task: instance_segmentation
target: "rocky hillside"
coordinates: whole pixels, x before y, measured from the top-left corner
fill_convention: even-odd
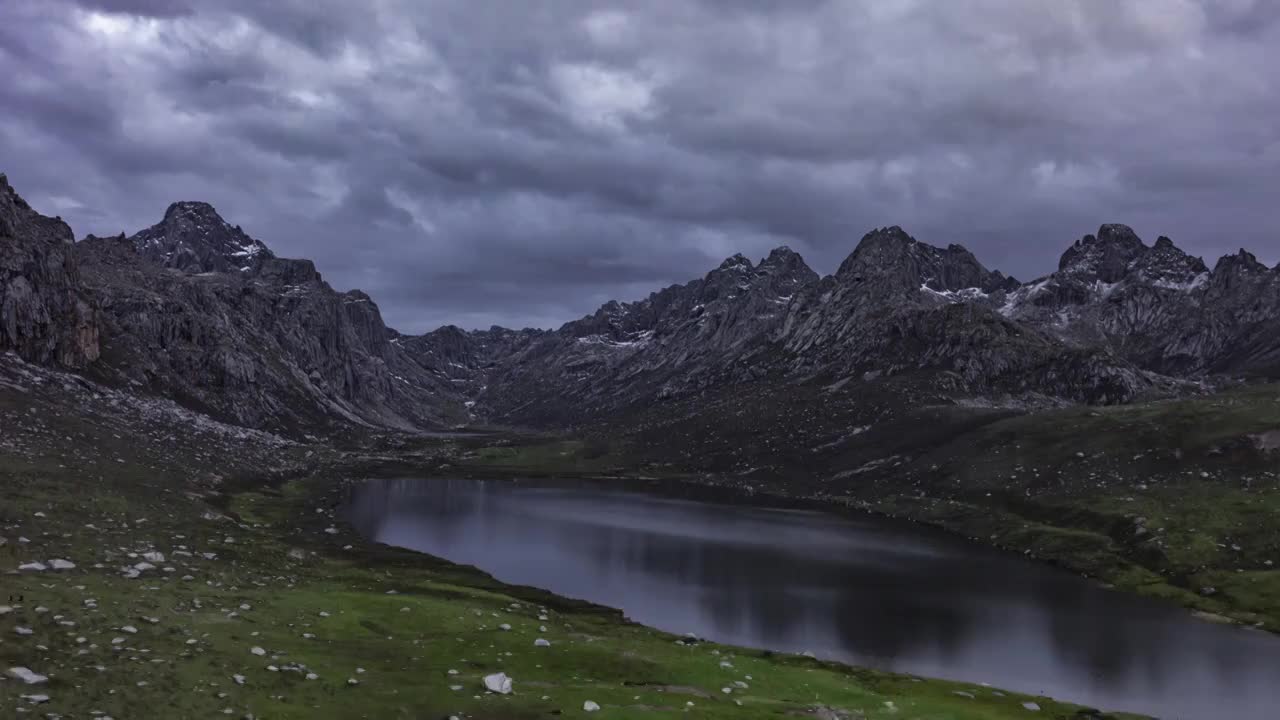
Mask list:
[[[654,403],[700,397],[753,383],[782,388],[815,385],[861,398],[890,391],[908,405],[918,399],[1025,407],[1081,402],[1111,404],[1184,391],[1223,376],[1280,377],[1280,268],[1267,268],[1245,251],[1220,259],[1212,269],[1162,237],[1149,247],[1126,225],[1106,225],[1067,248],[1054,274],[1025,283],[985,267],[964,246],[933,247],[895,226],[867,233],[833,275],[820,278],[794,251],[781,246],[757,264],[737,254],[701,278],[661,290],[638,302],[613,302],[556,330],[462,330],[451,325],[421,336],[402,335],[386,327],[373,300],[359,291],[335,292],[307,260],[283,259],[203,202],[175,202],[160,222],[129,237],[72,239],[70,227],[33,211],[5,182],[0,193],[0,345],[31,361],[81,369],[101,379],[172,397],[215,416],[252,427],[310,430],[359,425],[420,429],[461,422],[556,426],[629,415]]]
[[[497,353],[454,359],[461,366],[487,368],[481,380],[469,380],[478,413],[495,420],[526,423],[565,422],[628,411],[650,403],[755,381],[788,384],[816,381],[863,387],[908,375],[931,390],[956,396],[993,395],[1049,401],[1123,402],[1170,383],[1105,346],[1076,346],[1032,323],[1020,323],[999,313],[999,302],[1023,288],[1016,280],[986,268],[964,247],[936,248],[915,240],[897,226],[869,232],[835,274],[822,279],[793,251],[781,247],[757,264],[734,255],[700,280],[665,289],[638,303],[608,303],[594,314]],[[414,353],[444,353],[444,337],[422,336],[411,346]],[[447,348],[466,347],[455,334],[448,338]]]
[[[81,369],[98,358],[100,325],[97,315],[82,283],[73,251],[73,235],[69,226],[58,218],[48,218],[34,211],[9,184],[5,175],[0,174],[0,352],[13,351],[26,361]]]
[[[1087,235],[1064,252],[1057,272],[1021,287],[1007,296],[1000,308],[1002,314],[1018,322],[1039,327],[1074,345],[1106,347],[1147,369],[1177,375],[1215,373],[1250,374],[1274,377],[1280,372],[1280,267],[1270,270],[1245,251],[1221,258],[1211,271],[1200,258],[1188,256],[1167,237],[1160,237],[1153,246],[1146,246],[1128,226],[1104,224],[1096,235]]]
[[[474,398],[477,414],[502,421],[537,424],[565,422],[616,411],[639,402],[767,377],[775,372],[773,337],[785,319],[789,305],[796,293],[817,281],[817,276],[794,251],[780,247],[757,265],[741,255],[732,256],[702,279],[664,289],[637,303],[609,302],[592,315],[567,324],[557,331],[530,335],[512,345],[489,345],[503,351],[469,363],[490,367]],[[440,338],[428,336],[415,348],[439,353]]]
[[[869,232],[832,276],[819,278],[794,251],[780,247],[758,265],[736,255],[700,280],[664,289],[637,303],[612,303],[551,333],[515,333],[497,328],[474,334],[450,328],[404,342],[418,358],[444,359],[463,376],[458,387],[471,395],[478,415],[503,422],[558,423],[629,412],[651,403],[756,381],[787,385],[814,381],[865,394],[893,377],[892,387],[959,400],[1013,404],[1114,403],[1186,390],[1205,379],[1223,375],[1277,376],[1280,366],[1280,269],[1267,269],[1246,252],[1221,259],[1212,270],[1162,237],[1149,247],[1124,225],[1106,225],[1067,248],[1056,273],[1025,283],[986,268],[962,245],[939,248],[917,241],[897,226]]]
[[[337,292],[325,282],[310,261],[276,258],[265,245],[225,222],[210,205],[199,203],[175,203],[158,224],[129,237],[87,238],[76,246],[90,292],[101,308],[104,322],[103,361],[94,369],[106,377],[173,397],[250,427],[322,428],[351,423],[408,429],[428,427],[461,417],[460,400],[449,384],[421,367],[395,343],[374,302],[361,291]]]
[[[10,349],[29,362],[79,369],[98,380],[177,400],[194,409],[248,427],[309,432],[364,426],[422,430],[466,419],[461,397],[444,375],[426,369],[398,345],[372,300],[361,291],[337,292],[326,283],[310,261],[278,258],[261,242],[226,222],[208,203],[182,202],[171,205],[160,222],[130,237],[88,238],[74,244],[71,228],[32,209],[4,182],[0,189],[0,349]]]

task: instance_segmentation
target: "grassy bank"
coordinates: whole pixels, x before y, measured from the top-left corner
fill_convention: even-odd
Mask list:
[[[587,444],[478,453],[451,440],[423,441],[357,456],[197,422],[164,403],[144,403],[48,377],[35,391],[0,382],[0,559],[0,671],[22,666],[48,679],[32,686],[9,676],[0,681],[0,712],[17,717],[112,718],[517,718],[578,717],[631,718],[911,718],[945,720],[1096,717],[1081,708],[978,686],[880,673],[816,661],[681,639],[625,621],[618,613],[528,588],[506,586],[474,569],[360,540],[336,517],[345,482],[379,472],[457,469],[460,456],[511,464],[535,458],[546,466],[579,456],[583,473],[601,467]],[[497,671],[514,678],[513,694],[486,693],[481,678]],[[16,570],[29,562],[45,563],[45,570]],[[53,570],[54,558],[75,565]],[[588,700],[602,709],[587,714]]]
[[[530,589],[504,586],[480,572],[413,553],[362,542],[332,517],[339,495],[336,473],[270,486],[244,484],[217,495],[157,491],[165,479],[139,473],[135,489],[127,485],[128,467],[117,468],[109,492],[68,487],[71,479],[45,469],[7,467],[2,475],[6,564],[55,558],[70,560],[75,569],[4,575],[5,594],[15,598],[0,621],[0,666],[26,666],[50,680],[32,687],[11,679],[0,684],[0,708],[81,718],[96,710],[116,718],[249,716],[277,718],[440,717],[496,718],[579,717],[587,700],[601,705],[600,717],[784,717],[1026,718],[1033,715],[1023,703],[1037,703],[1036,717],[1079,717],[1078,708],[974,686],[863,671],[795,656],[780,656],[705,643],[680,644],[671,636],[626,622],[618,613]],[[516,679],[512,695],[485,693],[481,678],[497,671]],[[126,578],[121,569],[141,562],[156,566]],[[49,695],[39,704],[22,696]]]
[[[1215,395],[1113,407],[1073,407],[1022,414],[988,408],[925,406],[873,415],[859,399],[832,400],[821,386],[790,388],[787,393],[739,391],[723,398],[699,398],[696,407],[670,406],[588,433],[589,440],[499,443],[477,439],[448,472],[542,474],[640,474],[724,487],[761,497],[807,498],[836,507],[856,507],[941,527],[978,541],[1060,565],[1118,588],[1180,604],[1209,616],[1280,631],[1280,385],[1263,384],[1235,388]],[[784,444],[775,438],[780,426],[790,433]]]

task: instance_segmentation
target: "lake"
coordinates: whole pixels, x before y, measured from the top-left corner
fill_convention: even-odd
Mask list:
[[[1280,636],[1197,620],[1180,608],[1109,590],[1070,573],[908,523],[877,518],[676,498],[587,482],[410,479],[370,481],[354,490],[349,510],[352,521],[367,537],[477,567],[508,583],[527,585],[621,609],[632,620],[675,633],[692,633],[719,642],[786,652],[810,652],[821,658],[895,671],[982,683],[1109,710],[1124,710],[1179,720],[1273,720],[1280,715]]]

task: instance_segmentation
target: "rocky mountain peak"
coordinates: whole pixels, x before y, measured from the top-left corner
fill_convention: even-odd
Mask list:
[[[197,222],[206,222],[212,224],[228,225],[211,204],[200,201],[179,201],[170,204],[164,215],[164,222],[178,222],[180,218],[188,218]]]
[[[1128,270],[1129,264],[1145,252],[1147,247],[1129,226],[1121,224],[1103,224],[1096,235],[1086,235],[1066,250],[1060,258],[1059,271],[1087,277],[1107,283],[1117,282],[1124,277]]]
[[[1202,259],[1188,255],[1174,244],[1167,236],[1161,236],[1151,248],[1146,249],[1130,264],[1128,273],[1156,286],[1168,289],[1188,290],[1201,286],[1208,278],[1208,269]]]
[[[1216,264],[1212,272],[1211,278],[1212,284],[1217,291],[1222,292],[1230,291],[1238,286],[1245,285],[1271,278],[1273,272],[1263,264],[1257,260],[1256,256],[1242,248],[1237,253],[1221,257]]]
[[[724,271],[750,271],[754,269],[752,262],[741,253],[737,253],[725,259],[718,267],[717,270]]]
[[[926,289],[942,293],[973,289],[986,293],[1016,287],[1017,282],[1001,273],[989,270],[964,246],[956,244],[941,248],[920,242],[908,234],[899,225],[874,230],[863,237],[854,251],[841,265],[836,274],[837,278],[847,282],[875,281],[885,291],[894,288],[906,290]]]
[[[800,254],[785,246],[781,246],[772,250],[769,255],[756,267],[757,274],[768,278],[770,287],[779,296],[791,296],[796,289],[818,282],[820,276],[809,267]]]
[[[227,223],[209,203],[195,201],[184,201],[170,204],[161,222],[134,235],[132,241],[140,254],[165,266],[191,273],[216,272],[247,272],[255,270],[274,256],[265,244],[249,236],[238,227]]]

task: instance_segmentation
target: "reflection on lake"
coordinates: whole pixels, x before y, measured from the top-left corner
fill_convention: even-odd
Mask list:
[[[789,652],[810,651],[820,657],[891,670],[990,684],[1110,710],[1131,710],[1164,718],[1266,720],[1280,717],[1280,637],[1198,621],[1181,609],[1106,590],[1076,576],[908,524],[878,519],[690,501],[608,489],[596,483],[447,480],[373,481],[357,489],[350,506],[353,522],[369,537],[481,568],[504,582],[529,585],[619,608],[636,621],[677,633],[691,632],[722,642]]]

